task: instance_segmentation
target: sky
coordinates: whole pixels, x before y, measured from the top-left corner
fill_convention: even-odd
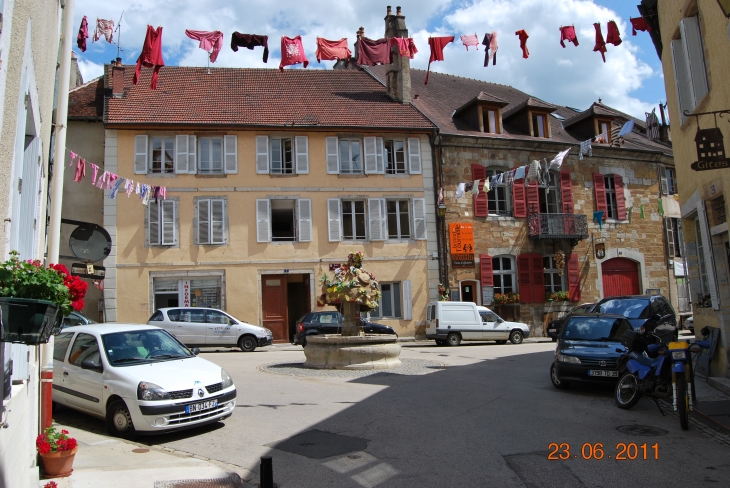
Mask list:
[[[315,62],[316,37],[334,40],[347,38],[352,51],[357,29],[364,26],[366,38],[383,38],[386,5],[401,6],[409,32],[419,50],[411,62],[411,68],[426,69],[429,57],[428,37],[455,35],[455,41],[444,49],[444,61],[431,63],[432,71],[509,85],[551,103],[585,109],[600,98],[606,104],[642,119],[645,113],[666,100],[661,64],[648,33],[640,32],[632,36],[629,18],[639,16],[636,6],[641,0],[402,0],[395,2],[304,0],[233,0],[114,0],[75,0],[74,34],[85,15],[89,23],[89,36],[84,54],[73,44],[85,82],[101,75],[103,65],[116,58],[118,46],[124,64],[135,64],[143,44],[147,25],[163,27],[163,56],[167,66],[207,66],[208,54],[198,47],[198,43],[185,35],[185,29],[209,31],[219,30],[224,33],[223,48],[212,67],[279,68],[281,36],[301,36],[310,63],[307,69],[332,69],[333,61]],[[466,49],[459,39],[460,34],[477,34],[481,42],[485,32],[497,32],[499,45],[496,65],[484,66],[484,47]],[[270,54],[267,65],[262,62],[262,49],[231,51],[230,36],[234,32],[269,35]],[[598,52],[593,52],[595,37],[594,23],[599,22],[606,38],[608,20],[615,20],[624,42],[618,46],[608,45],[605,64]],[[121,34],[115,31],[113,45],[102,39],[92,43],[96,18],[111,19],[117,24],[121,15]],[[560,44],[560,26],[574,26],[580,45],[567,44],[564,49]],[[513,33],[524,29],[528,34],[529,59],[523,59],[518,37]]]

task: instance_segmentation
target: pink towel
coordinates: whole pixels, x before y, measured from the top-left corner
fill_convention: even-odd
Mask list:
[[[462,42],[465,46],[467,51],[469,46],[474,46],[478,51],[478,45],[479,41],[477,35],[475,34],[473,35],[461,35],[460,38]]]
[[[185,33],[189,38],[200,41],[199,47],[210,54],[209,59],[211,63],[215,62],[222,47],[223,37],[223,33],[219,31],[204,31],[186,30]]]

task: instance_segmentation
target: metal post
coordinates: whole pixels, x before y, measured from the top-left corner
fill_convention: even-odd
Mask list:
[[[259,488],[274,488],[273,475],[272,456],[264,456],[260,458],[260,481]]]

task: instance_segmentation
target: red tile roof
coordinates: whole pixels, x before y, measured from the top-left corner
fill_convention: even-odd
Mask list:
[[[131,83],[135,66],[125,66],[124,81],[124,96],[120,98],[108,98],[105,122],[108,126],[153,124],[209,126],[255,126],[259,127],[310,126],[321,128],[373,128],[434,130],[435,126],[413,106],[393,101],[387,96],[386,88],[367,73],[359,70],[321,70],[295,69],[282,71],[270,69],[210,68],[210,75],[204,67],[161,67],[156,91],[149,89],[152,69],[143,68],[141,78],[136,86]],[[111,67],[107,66],[107,75],[111,76]]]
[[[103,116],[104,106],[104,81],[102,76],[87,83],[74,88],[69,91],[68,110],[68,118],[72,120],[77,119],[88,120],[92,119],[101,121]]]

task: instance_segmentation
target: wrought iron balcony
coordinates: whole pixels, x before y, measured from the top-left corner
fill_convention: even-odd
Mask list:
[[[528,216],[528,237],[535,239],[568,239],[576,241],[588,238],[587,216],[580,214],[553,214],[533,213]]]

